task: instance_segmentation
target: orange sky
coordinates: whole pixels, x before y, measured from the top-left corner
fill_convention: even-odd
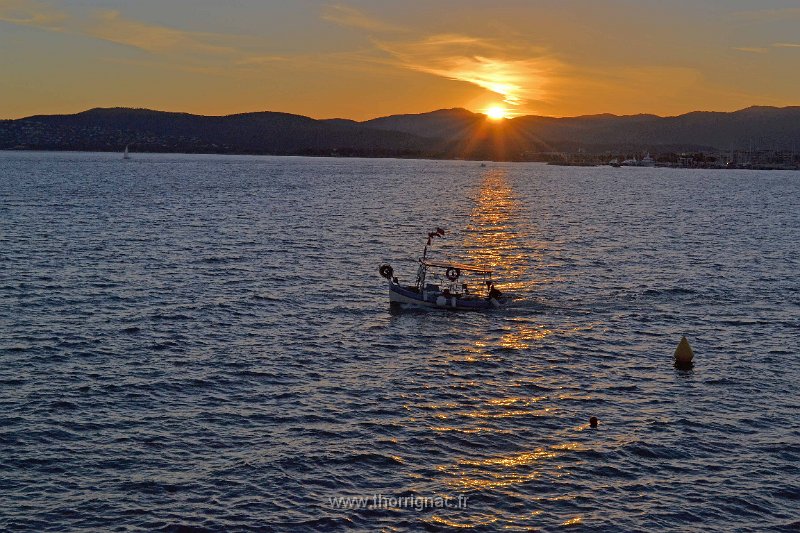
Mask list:
[[[90,0],[0,0],[0,119],[43,113],[71,113],[94,107],[125,106],[213,114],[267,110],[291,112],[319,118],[344,117],[357,119],[454,107],[484,112],[489,106],[503,106],[510,115],[533,114],[564,116],[600,113],[673,115],[695,110],[733,110],[754,105],[800,105],[800,4],[796,1],[686,0],[552,0],[370,1],[330,3],[311,0],[224,3],[207,0],[139,0],[132,2]]]

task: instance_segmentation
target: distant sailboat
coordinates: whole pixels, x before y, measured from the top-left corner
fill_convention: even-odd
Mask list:
[[[129,145],[126,145],[126,146],[123,153],[123,159],[127,160],[130,159],[129,149]]]

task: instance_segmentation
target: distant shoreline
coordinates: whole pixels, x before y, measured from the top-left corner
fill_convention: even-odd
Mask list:
[[[665,164],[657,164],[648,166],[638,165],[611,165],[607,163],[585,164],[561,163],[542,160],[497,160],[452,158],[440,157],[386,156],[355,155],[349,156],[318,154],[288,154],[217,152],[191,152],[164,151],[160,152],[131,152],[131,158],[135,159],[137,155],[165,155],[240,157],[269,157],[292,158],[346,159],[395,160],[444,161],[458,161],[466,163],[481,163],[514,164],[521,163],[551,166],[591,168],[596,167],[676,169],[687,170],[740,170],[763,171],[800,171],[800,166],[790,167],[768,166],[723,166],[707,165],[685,166]],[[37,153],[68,154],[121,154],[121,152],[109,150],[65,150],[43,149],[12,149],[0,148],[0,153],[26,153],[33,154]]]
[[[94,109],[73,115],[39,116],[0,122],[0,149],[48,151],[121,152],[127,147],[133,152],[167,153],[381,158],[526,162],[539,162],[570,166],[610,165],[631,166],[667,166],[683,168],[799,169],[800,165],[800,107],[774,108],[754,107],[731,113],[692,113],[676,117],[600,115],[559,119],[533,116],[496,120],[462,109],[448,109],[415,115],[397,115],[361,122],[342,119],[320,120],[285,113],[269,112],[213,117],[127,108]]]

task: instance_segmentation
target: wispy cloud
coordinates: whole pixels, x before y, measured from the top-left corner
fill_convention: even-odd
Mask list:
[[[91,37],[106,41],[129,46],[151,53],[168,53],[229,54],[237,52],[234,41],[242,37],[221,34],[194,32],[128,19],[122,16],[121,12],[113,10],[97,10],[81,17],[70,14],[38,0],[0,0],[0,21],[16,25]]]
[[[151,66],[168,64],[177,69],[189,72],[222,74],[240,69],[251,71],[257,67],[288,60],[286,56],[268,53],[262,40],[254,37],[206,32],[189,31],[127,18],[118,10],[96,10],[85,13],[68,13],[55,8],[50,4],[36,0],[0,0],[0,22],[87,37],[132,48],[149,54],[150,58],[138,64]]]
[[[784,20],[794,18],[800,18],[800,8],[792,7],[793,8],[769,9],[758,9],[733,12],[728,17],[734,20],[745,22],[761,22],[777,20]]]
[[[768,48],[760,47],[734,47],[733,50],[747,53],[758,54],[766,54],[769,50]]]
[[[377,35],[372,41],[378,50],[389,56],[385,64],[475,85],[500,96],[508,106],[519,107],[530,101],[540,101],[546,98],[546,86],[552,79],[555,71],[561,68],[561,63],[541,49],[515,46],[506,39],[501,43],[492,39],[456,33],[425,34],[388,23],[370,16],[353,7],[339,4],[326,6],[321,18],[339,25],[365,30]]]
[[[69,16],[64,12],[44,3],[32,0],[0,0],[0,21],[12,24],[24,26],[38,27],[43,29],[56,30],[62,29],[64,22],[68,20]]]
[[[86,34],[96,38],[136,48],[153,53],[190,53],[208,55],[228,55],[235,54],[239,51],[231,42],[235,37],[220,34],[193,32],[158,25],[150,24],[124,18],[119,11],[100,11],[95,13],[92,21],[84,30]]]
[[[768,53],[772,49],[800,49],[800,43],[794,43],[781,42],[777,43],[773,43],[768,46],[764,47],[734,47],[733,50],[749,53],[758,54],[764,54]]]
[[[402,67],[413,70],[473,84],[499,95],[508,105],[519,106],[529,100],[541,100],[546,98],[546,84],[562,65],[554,58],[547,55],[544,50],[530,49],[524,54],[508,45],[501,46],[493,40],[458,34],[440,34],[412,41],[397,42],[375,41],[379,48],[394,57]]]
[[[339,25],[377,32],[403,32],[408,30],[399,26],[392,25],[377,18],[371,17],[362,11],[350,6],[339,4],[325,6],[321,17],[325,20]]]

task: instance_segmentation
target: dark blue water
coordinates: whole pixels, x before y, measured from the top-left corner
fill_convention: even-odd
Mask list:
[[[800,277],[800,173],[548,167],[543,165],[379,160],[137,155],[126,163],[119,155],[0,153],[0,530],[166,530],[189,526],[211,530],[562,530],[796,531],[800,526]],[[391,312],[377,266],[390,261],[401,280],[412,281],[425,233],[439,225],[449,231],[436,254],[496,266],[500,286],[520,296],[510,309],[489,313]],[[671,355],[683,334],[697,353],[692,371],[675,370]],[[360,508],[335,508],[347,497],[368,498]],[[590,415],[600,418],[598,429],[587,427]]]

